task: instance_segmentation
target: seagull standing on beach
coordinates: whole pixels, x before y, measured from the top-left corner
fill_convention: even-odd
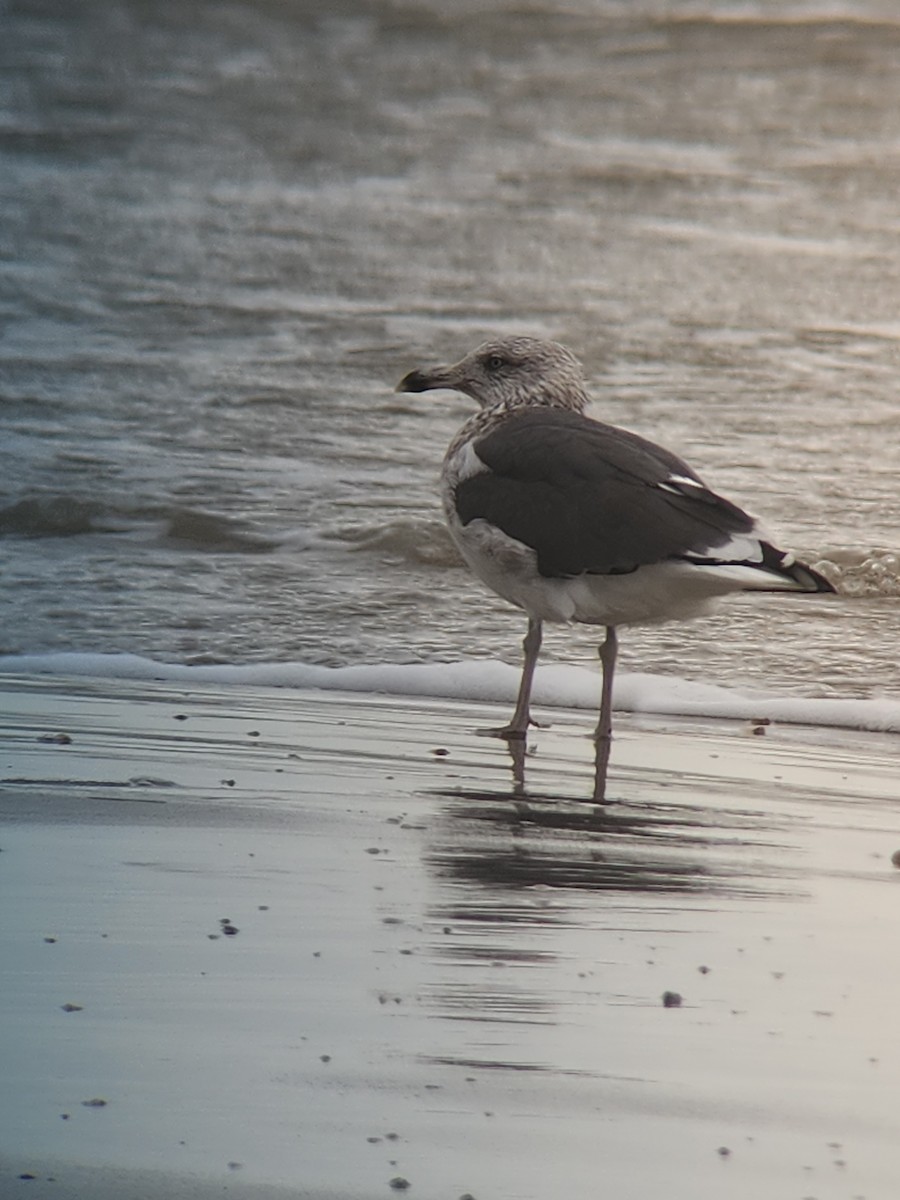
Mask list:
[[[455,389],[476,401],[480,408],[461,428],[445,455],[441,483],[442,499],[451,535],[471,569],[490,589],[528,614],[523,670],[515,709],[508,726],[490,732],[507,739],[524,739],[530,722],[530,693],[545,621],[586,623],[606,627],[599,650],[602,672],[600,713],[596,731],[595,799],[603,800],[611,737],[612,691],[619,625],[665,621],[699,615],[713,597],[740,591],[827,593],[835,591],[824,576],[763,540],[752,516],[708,489],[692,469],[676,455],[631,432],[592,419],[583,412],[589,403],[580,361],[562,344],[528,337],[510,337],[483,344],[455,364],[411,371],[399,382],[398,392]]]

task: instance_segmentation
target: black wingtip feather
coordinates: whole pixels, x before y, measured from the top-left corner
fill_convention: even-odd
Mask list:
[[[804,593],[813,593],[834,594],[836,590],[832,583],[822,574],[806,564],[779,550],[768,543],[761,543],[763,554],[763,568],[768,570],[782,577],[792,579]]]

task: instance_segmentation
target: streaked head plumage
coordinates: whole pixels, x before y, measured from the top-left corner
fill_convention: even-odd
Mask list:
[[[560,343],[524,336],[515,336],[486,341],[456,363],[411,371],[398,385],[397,391],[416,392],[444,388],[460,391],[475,400],[484,409],[505,408],[539,405],[582,411],[587,403],[582,366],[573,353]]]

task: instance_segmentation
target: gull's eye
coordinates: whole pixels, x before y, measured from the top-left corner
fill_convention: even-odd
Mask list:
[[[493,353],[486,358],[486,365],[488,369],[494,372],[501,370],[506,364],[506,360],[501,354]]]

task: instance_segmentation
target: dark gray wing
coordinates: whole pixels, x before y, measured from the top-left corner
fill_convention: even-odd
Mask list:
[[[549,577],[570,577],[585,573],[606,574],[627,573],[643,565],[685,556],[701,556],[754,527],[752,518],[738,507],[709,491],[680,458],[632,433],[565,410],[532,408],[512,414],[473,444],[479,459],[490,469],[460,481],[455,494],[456,508],[464,525],[480,517],[536,551],[540,574]]]

